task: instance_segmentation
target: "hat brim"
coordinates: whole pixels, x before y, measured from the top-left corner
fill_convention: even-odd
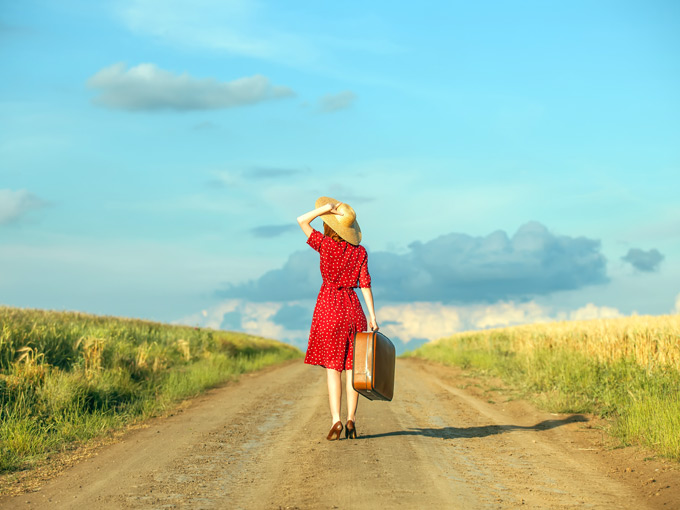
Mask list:
[[[353,245],[359,245],[362,239],[362,235],[360,227],[356,220],[349,226],[341,224],[338,220],[336,215],[329,212],[320,216],[322,220],[327,224],[343,239]],[[328,197],[321,197],[316,200],[315,208],[321,207],[327,204],[335,204],[339,202],[338,200]]]

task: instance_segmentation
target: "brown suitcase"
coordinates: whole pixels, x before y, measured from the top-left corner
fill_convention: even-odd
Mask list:
[[[353,370],[352,383],[355,390],[370,400],[382,400],[391,401],[393,397],[395,369],[395,348],[391,341],[385,336],[378,332],[361,332],[355,334],[353,349]]]

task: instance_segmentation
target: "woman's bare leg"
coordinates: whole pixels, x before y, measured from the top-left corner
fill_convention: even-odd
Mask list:
[[[347,402],[347,419],[356,422],[356,412],[358,404],[358,400],[359,394],[354,389],[352,384],[352,380],[353,370],[346,370],[346,380]]]
[[[342,388],[341,373],[333,369],[327,369],[327,379],[329,398],[330,409],[332,417],[332,425],[341,420],[340,419],[340,412]]]

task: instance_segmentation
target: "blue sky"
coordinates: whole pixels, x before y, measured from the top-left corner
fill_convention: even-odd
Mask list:
[[[24,1],[0,6],[0,265],[0,303],[13,306],[76,310],[237,329],[282,339],[303,346],[319,281],[313,253],[294,220],[324,194],[349,203],[357,210],[374,279],[378,318],[387,334],[410,345],[458,330],[546,320],[680,311],[680,200],[680,5],[676,2],[435,2],[419,5],[403,2],[281,2],[214,0]]]

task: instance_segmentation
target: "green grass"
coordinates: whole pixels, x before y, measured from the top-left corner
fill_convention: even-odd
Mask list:
[[[624,445],[637,444],[646,446],[663,456],[680,461],[680,374],[676,368],[656,365],[652,368],[642,366],[633,359],[623,358],[605,362],[579,352],[578,347],[542,348],[536,345],[530,349],[518,347],[511,336],[496,332],[460,333],[454,337],[425,345],[405,356],[419,357],[463,368],[474,374],[499,377],[508,385],[546,410],[563,413],[592,413],[608,419],[611,425],[608,431]]]
[[[177,402],[244,373],[286,360],[300,357],[302,353],[294,347],[278,342],[244,334],[181,326],[173,326],[145,321],[81,314],[0,307],[0,473],[29,468],[44,460],[51,453],[61,451],[171,409]]]

